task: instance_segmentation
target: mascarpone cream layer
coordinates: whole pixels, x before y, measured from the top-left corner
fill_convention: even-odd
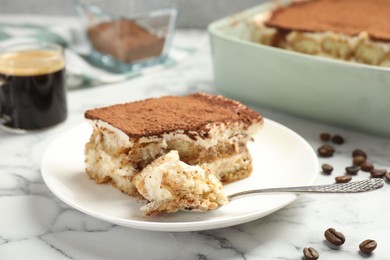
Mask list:
[[[206,128],[209,129],[208,134],[208,138],[202,139],[198,133],[194,131],[187,134],[182,130],[178,130],[170,133],[166,133],[161,136],[157,136],[143,137],[135,141],[130,139],[129,136],[119,129],[101,120],[87,120],[92,127],[105,130],[114,133],[111,137],[116,137],[116,138],[105,140],[108,144],[110,142],[115,143],[120,147],[132,148],[136,142],[140,144],[147,143],[160,142],[162,146],[166,147],[168,142],[171,140],[180,140],[194,142],[191,136],[196,138],[195,144],[207,149],[216,145],[220,142],[228,140],[235,142],[238,134],[241,142],[246,142],[252,139],[255,134],[262,128],[262,122],[252,124],[249,128],[245,129],[245,124],[237,122],[229,124],[230,125],[213,123],[207,125]]]

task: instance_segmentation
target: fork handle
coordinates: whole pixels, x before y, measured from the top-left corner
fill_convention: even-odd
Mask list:
[[[384,180],[379,178],[373,178],[365,180],[346,183],[340,183],[325,185],[307,186],[287,187],[275,188],[257,189],[239,192],[228,196],[229,200],[239,196],[251,194],[264,193],[294,193],[298,194],[305,193],[352,193],[363,192],[378,189],[384,186]]]

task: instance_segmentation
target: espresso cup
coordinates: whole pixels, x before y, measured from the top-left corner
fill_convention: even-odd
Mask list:
[[[53,44],[38,42],[16,44],[0,49],[0,120],[2,128],[17,132],[21,132],[48,128],[63,122],[67,116],[67,106],[65,84],[65,65],[64,52],[63,47]]]

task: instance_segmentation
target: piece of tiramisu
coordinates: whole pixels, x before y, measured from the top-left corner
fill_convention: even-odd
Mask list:
[[[369,64],[390,67],[390,1],[386,0],[308,0],[304,1],[291,1],[289,5],[279,6],[269,12],[256,15],[252,21],[253,41],[298,52]]]
[[[169,96],[148,99],[141,101],[116,105],[85,111],[85,117],[92,125],[93,131],[85,150],[87,174],[98,183],[110,182],[116,187],[129,195],[143,197],[150,193],[137,189],[133,182],[135,179],[139,185],[141,177],[152,172],[146,167],[156,159],[167,154],[173,150],[177,151],[181,161],[189,165],[201,165],[217,177],[221,182],[226,183],[242,179],[249,176],[252,170],[252,159],[246,144],[251,140],[261,127],[264,119],[255,111],[236,101],[221,96],[199,93],[184,96]],[[134,177],[144,169],[147,170],[139,177]],[[159,201],[154,196],[152,201]],[[177,164],[183,168],[183,164]]]
[[[169,153],[158,158],[148,165],[139,173],[134,176],[132,180],[138,191],[149,203],[140,209],[147,215],[155,215],[174,212],[181,210],[186,210],[202,212],[216,209],[218,207],[227,204],[228,200],[222,189],[222,184],[218,179],[205,165],[199,166],[192,166],[180,161],[179,155],[176,150],[169,151]]]

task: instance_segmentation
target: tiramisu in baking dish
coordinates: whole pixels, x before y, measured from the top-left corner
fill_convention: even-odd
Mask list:
[[[122,191],[133,196],[147,199],[151,204],[144,208],[146,215],[154,215],[163,212],[173,212],[186,207],[202,211],[215,208],[226,201],[219,190],[223,183],[227,183],[248,177],[252,170],[252,159],[246,144],[251,140],[263,124],[263,118],[255,111],[238,102],[221,96],[199,93],[186,96],[168,96],[89,110],[84,113],[94,129],[85,149],[87,174],[98,183],[109,182]],[[183,193],[193,197],[183,197]],[[160,183],[165,183],[163,189]]]
[[[253,40],[260,43],[303,53],[323,56],[369,64],[390,67],[390,1],[386,0],[309,0],[305,1],[295,1],[285,6],[277,7],[271,12],[259,14],[252,20],[253,30]]]

